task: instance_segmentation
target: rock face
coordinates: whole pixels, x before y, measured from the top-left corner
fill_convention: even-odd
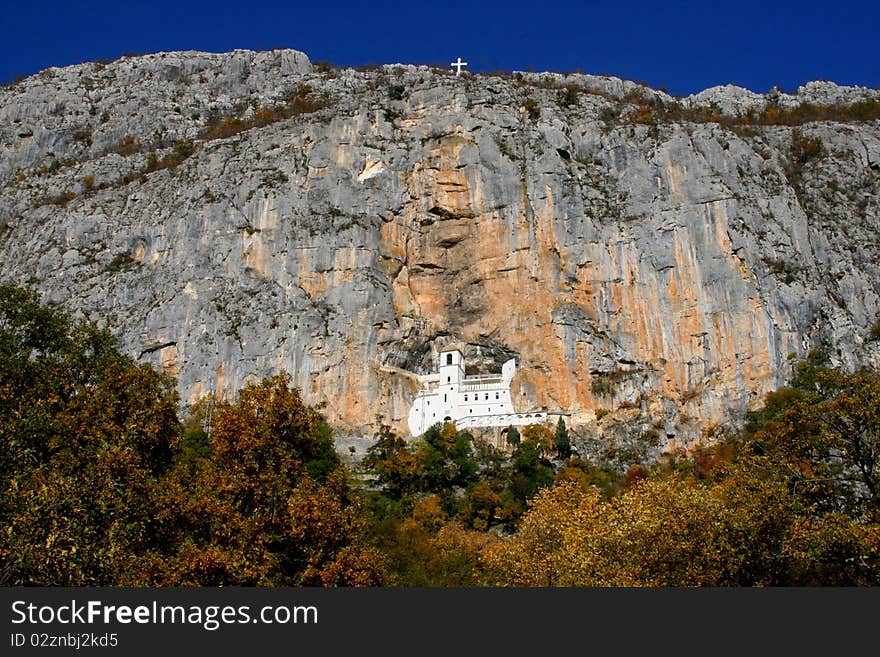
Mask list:
[[[287,369],[311,403],[320,403],[342,437],[370,436],[381,421],[403,433],[417,383],[406,372],[427,373],[439,349],[453,341],[467,344],[467,359],[495,372],[509,356],[518,358],[512,389],[517,410],[565,410],[583,434],[610,435],[627,425],[659,450],[695,440],[712,425],[732,421],[790,376],[791,358],[823,345],[838,365],[880,365],[880,346],[869,337],[880,307],[880,120],[736,128],[716,122],[634,120],[633,91],[652,102],[716,108],[731,115],[774,104],[879,102],[879,92],[815,82],[782,99],[722,86],[679,101],[620,79],[576,75],[456,76],[429,67],[389,66],[367,71],[316,67],[299,51],[269,52],[167,53],[45,71],[0,92],[0,278],[33,285],[53,301],[111,326],[128,353],[176,375],[184,402],[209,393],[231,396],[247,381]],[[205,132],[220,116],[240,121],[233,134]],[[270,109],[285,103],[296,111],[272,114]],[[613,411],[597,425],[594,410]],[[192,140],[188,149],[171,150],[180,140]]]

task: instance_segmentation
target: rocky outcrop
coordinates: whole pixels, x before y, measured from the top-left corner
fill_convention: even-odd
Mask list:
[[[722,87],[681,100],[614,78],[536,74],[457,77],[429,67],[390,66],[368,71],[314,67],[302,52],[167,53],[45,71],[0,92],[0,278],[35,285],[47,298],[110,325],[130,354],[176,375],[185,402],[206,394],[233,395],[247,381],[286,369],[311,403],[320,403],[341,437],[370,436],[382,421],[403,432],[417,381],[406,372],[430,372],[436,351],[453,340],[467,344],[467,360],[491,372],[512,355],[519,361],[512,389],[518,410],[565,409],[582,432],[618,431],[630,415],[656,451],[695,440],[712,425],[732,421],[790,376],[791,359],[822,345],[843,366],[880,365],[880,346],[868,336],[880,313],[880,184],[880,122],[870,121],[747,126],[684,119],[653,122],[638,119],[639,102],[676,103],[739,115],[772,104],[878,102],[878,92],[812,82],[785,100]],[[232,129],[211,131],[226,117]]]

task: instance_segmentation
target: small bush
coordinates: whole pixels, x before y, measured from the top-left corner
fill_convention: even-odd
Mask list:
[[[329,105],[329,97],[325,94],[316,95],[311,87],[306,84],[300,84],[285,96],[286,105],[286,109],[284,113],[284,118],[302,114],[313,113]]]
[[[541,109],[537,101],[534,98],[530,97],[524,101],[523,107],[526,112],[531,120],[536,120],[540,117],[541,113]]]
[[[203,131],[201,135],[203,139],[208,140],[223,139],[233,136],[251,128],[253,124],[236,117],[227,117],[216,124],[208,126]]]
[[[818,137],[805,137],[799,129],[792,130],[790,152],[791,160],[794,164],[802,166],[813,160],[820,159],[825,156],[826,152],[821,141]]]
[[[567,85],[566,87],[558,91],[557,96],[557,101],[560,106],[565,107],[575,106],[578,102],[578,88],[572,85]]]
[[[313,70],[318,73],[325,74],[331,73],[338,74],[340,67],[328,61],[324,60],[320,60],[312,62]]]
[[[395,84],[388,87],[388,94],[390,99],[396,101],[403,100],[405,96],[405,89],[404,85]]]
[[[192,141],[187,140],[183,140],[176,143],[171,152],[161,159],[154,152],[148,153],[147,164],[143,173],[146,173],[166,169],[174,169],[194,153],[195,147]]]
[[[660,123],[686,122],[701,123],[720,123],[744,137],[754,136],[754,131],[747,128],[751,126],[772,125],[800,126],[807,123],[821,121],[862,122],[880,119],[880,101],[868,100],[846,105],[818,105],[803,103],[794,108],[786,109],[772,103],[760,110],[754,108],[741,116],[723,115],[717,108],[711,107],[686,108],[678,102],[652,98],[644,88],[635,88],[626,93],[622,99],[608,98],[616,103],[632,104],[650,110],[650,121]],[[624,117],[628,122],[648,123],[649,116],[647,112],[631,112]],[[618,107],[601,119],[609,125],[620,112]]]
[[[769,272],[785,283],[790,285],[795,282],[797,273],[800,271],[800,267],[781,259],[767,258],[763,258],[763,262],[767,265]]]
[[[74,165],[78,161],[72,158],[62,160],[58,159],[53,159],[50,164],[41,166],[37,171],[37,175],[43,176],[52,174],[62,169]]]
[[[66,190],[56,195],[49,195],[44,200],[44,204],[62,206],[64,206],[76,197],[76,194],[70,190]]]
[[[128,156],[141,152],[141,145],[135,137],[131,135],[127,135],[114,146],[107,150],[108,153],[115,153],[124,156]]]
[[[514,161],[519,160],[519,156],[514,153],[509,146],[505,140],[496,137],[496,143],[502,155]]]
[[[91,145],[92,141],[92,130],[88,128],[84,128],[77,131],[73,133],[73,140],[78,143],[83,143],[87,145]]]
[[[636,111],[629,117],[632,122],[645,125],[656,125],[658,120],[650,106],[643,106],[636,109]]]
[[[619,109],[613,106],[602,107],[599,113],[599,119],[604,123],[610,125],[614,124],[620,117]]]
[[[613,370],[606,372],[597,372],[592,375],[591,390],[596,397],[601,396],[610,397],[616,394],[620,386],[629,377],[635,373],[627,370]]]
[[[281,103],[272,107],[257,107],[250,119],[245,119],[235,115],[210,117],[200,133],[199,137],[204,140],[210,140],[227,138],[256,127],[262,127],[291,117],[314,112],[324,108],[329,104],[328,96],[324,95],[315,96],[311,85],[301,84],[285,94]],[[243,112],[240,107],[236,112]]]
[[[259,188],[276,188],[289,181],[288,177],[282,170],[275,170],[262,178]]]
[[[87,192],[93,191],[95,182],[95,176],[89,175],[83,178],[82,183],[82,188]]]
[[[110,273],[116,273],[130,268],[134,264],[134,260],[127,254],[117,254],[109,264],[105,268],[105,272]]]

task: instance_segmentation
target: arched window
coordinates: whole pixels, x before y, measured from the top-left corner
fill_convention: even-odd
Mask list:
[[[446,359],[446,363],[447,365],[451,365],[453,364],[452,361],[453,358],[451,353],[448,353]]]
[[[468,400],[468,396],[466,393],[464,396],[464,401],[467,402]]]
[[[499,398],[499,394],[497,391],[495,394],[495,399],[498,400]]]

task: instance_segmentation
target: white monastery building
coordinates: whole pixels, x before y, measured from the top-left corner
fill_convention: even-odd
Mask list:
[[[459,430],[474,427],[497,427],[520,426],[544,422],[547,416],[546,412],[519,414],[513,408],[510,387],[516,368],[515,358],[503,363],[501,374],[465,376],[464,354],[456,347],[450,346],[440,351],[438,372],[417,377],[424,388],[418,392],[409,413],[408,422],[412,436],[420,436],[431,426],[439,422],[453,422]]]

